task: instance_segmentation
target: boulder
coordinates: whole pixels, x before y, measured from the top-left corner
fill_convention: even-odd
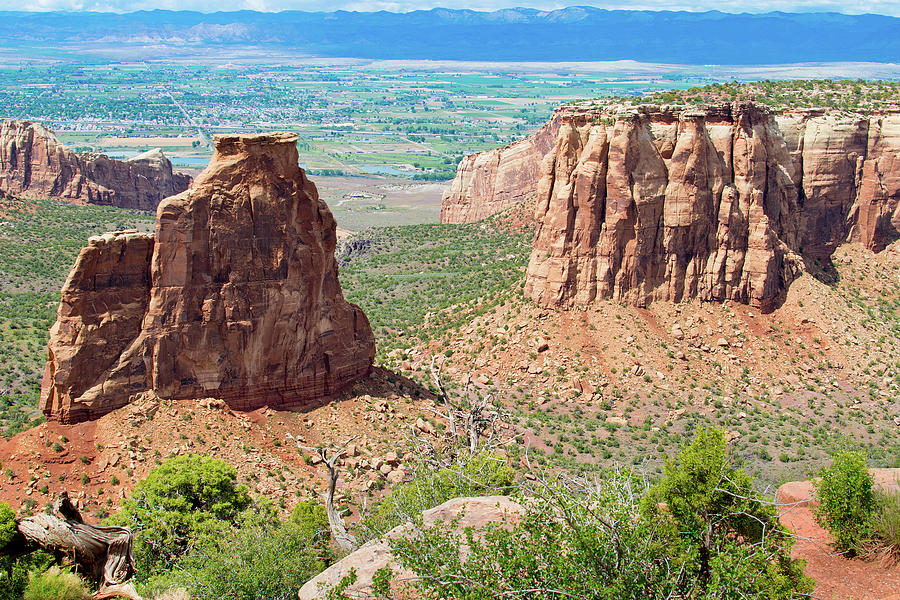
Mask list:
[[[370,372],[374,356],[374,337],[361,309],[343,300],[334,254],[336,240],[334,218],[299,165],[295,134],[273,133],[251,136],[216,136],[216,154],[190,190],[162,201],[157,211],[156,231],[152,237],[135,233],[108,234],[92,239],[80,255],[63,288],[57,321],[51,330],[40,404],[48,418],[68,423],[95,418],[124,405],[148,391],[163,399],[219,399],[238,410],[302,407],[326,398]]]
[[[299,590],[298,597],[302,600],[323,599],[327,597],[327,591],[338,584],[354,568],[356,572],[356,582],[345,591],[349,597],[371,597],[373,576],[380,568],[391,567],[395,572],[395,581],[400,583],[416,576],[412,573],[399,568],[390,550],[390,540],[415,535],[413,524],[407,523],[394,528],[381,539],[368,542],[309,581]],[[518,522],[525,509],[521,505],[504,496],[472,497],[453,499],[422,513],[424,527],[431,527],[438,523],[452,524],[456,530],[461,531],[467,528],[479,529],[490,523],[514,524]]]

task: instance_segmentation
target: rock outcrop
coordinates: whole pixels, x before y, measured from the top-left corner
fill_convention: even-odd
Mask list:
[[[734,300],[769,309],[775,306],[794,277],[805,267],[803,257],[828,257],[838,245],[850,239],[878,252],[900,233],[900,115],[863,116],[809,111],[776,114],[751,103],[688,107],[572,105],[559,109],[544,130],[502,151],[529,165],[540,159],[539,176],[529,182],[522,178],[509,187],[517,198],[536,196],[536,233],[526,281],[526,294],[545,306],[583,305],[602,297],[640,305],[656,300]],[[471,221],[506,207],[509,194],[494,170],[483,173],[494,182],[475,181],[466,165],[485,163],[496,151],[466,158],[443,207],[446,222]],[[553,129],[554,146],[547,152],[540,150]],[[472,206],[468,198],[482,199],[482,208]]]
[[[416,532],[411,522],[396,527],[380,538],[367,543],[310,580],[298,591],[299,600],[315,600],[327,598],[328,592],[353,571],[356,575],[356,581],[344,591],[348,596],[363,598],[372,597],[374,576],[379,569],[390,567],[395,573],[394,585],[401,586],[415,577],[414,573],[400,569],[396,563],[390,547],[390,540],[411,536]],[[522,505],[504,496],[454,498],[422,513],[422,524],[426,529],[440,524],[449,526],[459,533],[470,528],[477,532],[492,523],[510,525],[518,524],[525,511]]]
[[[350,382],[369,374],[374,356],[374,338],[364,313],[342,297],[335,259],[335,221],[299,165],[295,134],[217,137],[214,159],[189,190],[163,201],[158,208],[155,236],[123,232],[95,237],[81,252],[63,288],[57,321],[51,330],[40,404],[47,417],[68,423],[94,418],[124,405],[146,392],[170,399],[222,398],[233,408],[300,407],[333,394]]]
[[[124,161],[113,160],[102,154],[78,154],[65,147],[50,130],[40,124],[23,121],[5,121],[0,126],[0,188],[13,195],[58,199],[75,203],[108,205],[139,210],[154,210],[162,199],[183,191],[192,183],[189,175],[173,172],[172,164],[158,148]]]
[[[441,223],[466,223],[480,220],[516,204],[535,192],[535,183],[540,175],[540,167],[543,157],[553,149],[559,129],[564,120],[561,115],[557,115],[533,135],[503,148],[486,151],[466,156],[459,164],[456,177],[442,199]]]

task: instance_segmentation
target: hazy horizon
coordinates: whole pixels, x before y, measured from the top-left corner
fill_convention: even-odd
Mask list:
[[[213,3],[203,0],[39,0],[25,6],[15,0],[0,0],[0,12],[80,12],[125,13],[152,10],[189,11],[208,13],[240,11],[273,12],[293,11],[332,12],[341,10],[361,12],[383,11],[401,13],[432,9],[467,10],[490,12],[524,8],[545,11],[552,11],[568,8],[587,7],[605,10],[640,11],[666,11],[700,13],[714,11],[730,14],[763,14],[771,12],[794,13],[832,13],[850,15],[862,15],[867,14],[900,17],[900,1],[822,0],[751,0],[744,2],[709,0],[688,4],[680,0],[643,0],[637,3],[619,2],[578,2],[574,3],[538,2],[508,4],[494,0],[468,0],[449,6],[439,1],[433,2],[418,0],[277,0],[223,0]]]

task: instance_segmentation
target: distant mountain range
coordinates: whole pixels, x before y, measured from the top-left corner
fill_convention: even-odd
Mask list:
[[[339,11],[330,13],[291,11],[271,13],[249,11],[206,13],[186,11],[145,11],[123,14],[82,12],[0,12],[0,47],[85,44],[168,45],[218,45],[277,46],[319,56],[364,58],[502,61],[593,61],[630,60],[679,64],[758,64],[849,61],[900,62],[900,18],[877,15],[849,15],[834,13],[796,13],[732,14],[719,12],[611,11],[588,7],[573,7],[551,11],[517,8],[488,12],[442,9],[404,13]]]

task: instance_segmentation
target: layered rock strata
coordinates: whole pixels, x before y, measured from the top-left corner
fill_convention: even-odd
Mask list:
[[[535,183],[540,176],[541,159],[553,149],[559,129],[563,122],[568,122],[589,119],[590,115],[562,115],[558,113],[536,133],[520,141],[500,149],[482,152],[465,156],[458,166],[456,177],[442,199],[441,223],[465,223],[479,220],[506,209],[525,199],[535,191]]]
[[[155,236],[124,232],[93,238],[80,254],[64,286],[56,323],[51,330],[40,407],[49,418],[70,423],[95,418],[126,404],[148,390],[165,399],[219,397],[238,410],[264,406],[294,408],[330,396],[349,383],[370,373],[374,355],[374,337],[364,313],[342,297],[334,254],[336,240],[333,216],[299,166],[295,134],[266,134],[254,136],[218,136],[212,161],[189,190],[163,201],[158,208]]]
[[[536,141],[550,135],[544,129],[521,143],[520,163],[540,160],[539,177],[511,186],[518,197],[536,196],[536,233],[526,281],[526,294],[545,306],[583,305],[601,297],[640,305],[655,300],[733,300],[771,309],[803,267],[803,256],[827,257],[845,240],[857,241],[877,252],[897,237],[900,226],[900,115],[865,116],[808,111],[775,114],[752,103],[711,105],[698,108],[663,106],[569,106],[557,111],[551,121],[556,132],[551,150],[539,152]],[[494,210],[497,202],[484,202],[490,210],[458,210],[466,193],[465,173],[459,173],[441,214],[454,215],[454,223],[475,220]],[[466,159],[471,163],[490,163],[495,151]],[[497,197],[498,185],[479,182],[479,186]]]
[[[13,195],[58,199],[77,203],[109,205],[125,208],[153,211],[162,199],[185,190],[192,183],[189,175],[173,172],[172,164],[158,148],[124,161],[114,160],[99,154],[78,154],[65,147],[50,130],[40,124],[23,121],[5,121],[0,126],[0,188]]]

